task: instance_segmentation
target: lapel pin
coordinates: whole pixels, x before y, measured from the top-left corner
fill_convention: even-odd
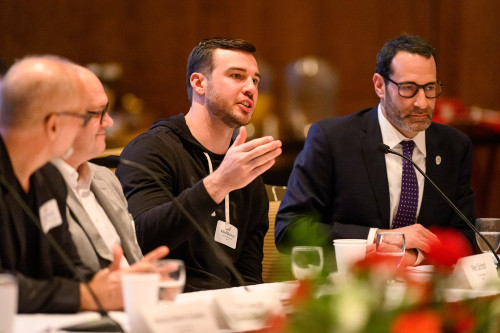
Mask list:
[[[442,161],[441,156],[438,155],[438,157],[437,155],[435,159],[436,165],[440,165],[441,163],[441,159]]]
[[[215,217],[216,216],[216,212],[215,211],[210,215],[213,217]]]

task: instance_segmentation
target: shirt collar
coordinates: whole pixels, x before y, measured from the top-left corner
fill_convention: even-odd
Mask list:
[[[51,161],[58,169],[71,189],[74,191],[81,190],[90,190],[90,186],[93,174],[87,162],[86,162],[79,166],[78,170],[76,170],[71,166],[63,160],[59,158],[56,158]]]
[[[386,119],[382,112],[381,106],[379,103],[378,108],[378,119],[382,134],[383,143],[387,145],[392,149],[399,145],[401,141],[409,139],[402,134]],[[416,146],[425,158],[426,156],[426,142],[425,131],[420,131],[412,140],[414,141]]]

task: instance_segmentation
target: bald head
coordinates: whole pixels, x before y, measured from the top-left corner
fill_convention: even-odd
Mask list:
[[[65,59],[53,56],[36,56],[25,58],[15,63],[6,74],[2,83],[0,99],[0,128],[23,128],[42,121],[51,113],[65,111],[81,113],[82,100],[82,86],[75,69],[75,65]]]
[[[63,157],[66,162],[76,169],[83,163],[101,154],[106,149],[106,128],[113,125],[113,121],[107,112],[108,104],[108,98],[102,84],[96,75],[91,71],[81,66],[77,66],[77,70],[80,81],[81,81],[85,91],[84,107],[87,112],[93,114],[86,126],[82,127],[78,132],[73,142],[73,151],[71,155]]]
[[[107,104],[107,99],[104,88],[101,82],[97,76],[90,70],[84,67],[76,65],[75,67],[79,78],[83,86],[85,93],[85,99],[84,103],[87,110],[93,110],[97,107],[94,104],[101,102],[100,100],[95,101],[99,96],[100,99],[105,98]]]

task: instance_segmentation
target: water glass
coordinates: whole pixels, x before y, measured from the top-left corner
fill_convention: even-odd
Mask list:
[[[322,247],[316,246],[297,246],[292,249],[291,263],[292,261],[292,272],[295,278],[300,280],[311,279],[317,278],[320,274],[323,268],[323,251]]]
[[[496,253],[500,246],[500,218],[477,218],[475,225],[481,235],[483,235],[493,248]],[[476,240],[478,245],[480,249],[483,253],[491,253],[489,248],[482,238],[476,235]]]
[[[393,266],[394,269],[399,268],[404,256],[406,247],[405,241],[405,237],[404,233],[392,233],[388,232],[386,233],[378,233],[376,240],[376,255],[382,258],[391,266]]]
[[[165,301],[174,301],[178,294],[182,292],[184,288],[186,279],[186,275],[184,262],[182,260],[172,259],[165,259],[159,260],[155,263],[155,268],[156,272],[160,274],[159,289],[159,299]]]

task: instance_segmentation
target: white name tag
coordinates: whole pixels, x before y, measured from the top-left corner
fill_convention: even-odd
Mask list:
[[[499,277],[492,257],[490,253],[482,253],[484,254],[475,255],[462,258],[458,260],[453,272],[454,285],[457,287],[477,290],[487,286],[488,283],[495,281],[499,281]]]
[[[223,221],[219,220],[217,223],[214,240],[218,242],[227,246],[234,249],[236,248],[238,234],[238,230],[235,226],[231,225],[229,225],[229,229],[226,229],[226,223]]]
[[[153,307],[144,307],[141,311],[149,333],[162,333],[166,332],[183,333],[214,332],[218,331],[213,314],[210,310],[211,308],[202,301],[179,304],[171,303],[163,307],[161,302],[157,305]]]
[[[62,220],[57,203],[56,199],[51,199],[42,205],[39,209],[39,215],[42,228],[43,232],[46,233],[53,228],[58,226],[62,224]]]

